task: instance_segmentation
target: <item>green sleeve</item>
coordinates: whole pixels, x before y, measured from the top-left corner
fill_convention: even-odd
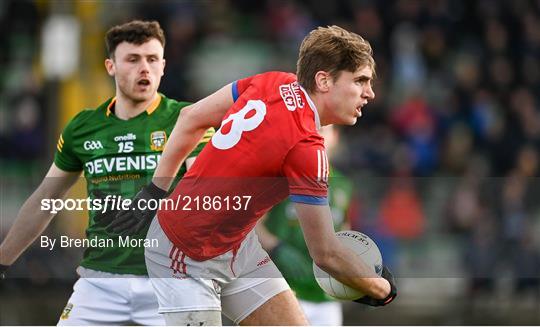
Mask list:
[[[56,166],[65,171],[79,171],[83,170],[83,164],[79,157],[77,157],[74,151],[73,143],[73,131],[76,118],[80,115],[77,115],[70,121],[64,129],[59,138],[56,149],[54,158],[54,162]]]

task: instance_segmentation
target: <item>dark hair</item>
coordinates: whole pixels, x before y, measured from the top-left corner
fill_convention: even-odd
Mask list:
[[[315,91],[315,82],[314,77],[318,71],[327,71],[335,80],[342,71],[356,72],[356,70],[365,66],[369,66],[375,76],[375,64],[372,49],[368,41],[364,40],[361,36],[334,25],[335,26],[320,27],[310,32],[304,39],[301,45],[299,53],[299,58],[297,62],[297,75],[298,81],[306,90],[311,92]]]
[[[164,32],[157,21],[147,21],[135,20],[124,24],[115,26],[111,28],[107,31],[105,39],[106,43],[108,58],[114,58],[114,53],[118,45],[123,42],[126,42],[138,45],[145,43],[153,38],[157,39],[161,43],[164,48],[165,44],[165,39]]]

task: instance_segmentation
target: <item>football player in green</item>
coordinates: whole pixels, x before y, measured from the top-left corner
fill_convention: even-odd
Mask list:
[[[311,258],[292,202],[286,200],[275,206],[268,212],[263,221],[258,222],[257,231],[260,241],[293,290],[310,324],[315,325],[330,325],[335,326],[342,325],[343,317],[342,306],[340,302],[334,300],[319,287],[314,277]],[[353,195],[353,184],[337,170],[331,167],[330,172],[328,196],[335,230],[349,229],[348,215]],[[328,125],[320,129],[329,158],[331,158],[338,142],[339,134],[336,126]]]
[[[59,138],[54,160],[46,176],[38,188],[25,202],[7,236],[0,246],[0,273],[4,272],[45,229],[55,215],[49,210],[41,210],[48,199],[62,199],[82,173],[87,182],[87,189],[91,204],[101,203],[102,209],[89,211],[89,220],[86,231],[87,239],[96,241],[85,250],[83,258],[77,271],[81,278],[74,284],[74,291],[60,317],[58,325],[115,325],[124,324],[163,325],[164,321],[158,310],[157,300],[147,274],[144,257],[144,241],[147,230],[143,225],[131,238],[138,246],[130,246],[133,242],[105,229],[118,210],[109,209],[122,199],[131,199],[140,188],[150,182],[165,145],[181,111],[189,103],[174,101],[157,92],[165,65],[164,53],[165,37],[159,23],[152,21],[132,21],[125,24],[113,27],[106,33],[106,43],[108,54],[105,64],[108,74],[115,79],[116,95],[96,108],[81,111],[67,124]],[[182,177],[213,132],[209,130],[178,175]]]

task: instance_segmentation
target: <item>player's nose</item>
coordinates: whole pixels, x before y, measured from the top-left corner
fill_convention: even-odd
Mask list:
[[[150,65],[147,60],[141,60],[140,71],[143,72],[149,72],[150,70]]]
[[[375,94],[371,85],[369,84],[365,87],[364,88],[362,93],[362,97],[371,100],[375,98]]]

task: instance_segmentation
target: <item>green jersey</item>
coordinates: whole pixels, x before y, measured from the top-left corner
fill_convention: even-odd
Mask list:
[[[150,182],[168,138],[175,125],[181,109],[190,104],[169,99],[161,94],[146,111],[128,120],[121,120],[111,112],[116,99],[109,99],[94,110],[84,110],[76,115],[67,125],[60,136],[54,160],[56,166],[65,171],[83,171],[87,184],[87,189],[90,199],[93,200],[93,192],[97,190],[104,194],[116,195],[116,198],[131,199],[142,187]],[[100,271],[122,274],[146,275],[143,242],[132,240],[144,240],[147,230],[143,230],[137,235],[131,237],[129,242],[115,234],[108,233],[103,226],[95,223],[94,218],[99,211],[89,211],[90,217],[85,236],[90,240],[96,240],[85,250],[81,266]],[[209,130],[201,142],[189,157],[197,156],[214,132]],[[181,168],[177,177],[180,178],[186,171],[185,163]],[[130,246],[135,242],[138,246]]]
[[[297,249],[300,254],[304,256],[305,260],[298,262],[291,262],[285,264],[297,265],[301,264],[306,266],[307,271],[312,271],[312,260],[309,254],[298,219],[296,215],[293,203],[287,200],[275,206],[268,214],[264,222],[265,227],[274,235],[283,242]],[[332,214],[335,230],[340,230],[345,222],[347,224],[347,215],[351,203],[353,191],[353,187],[351,182],[336,170],[332,169],[330,174],[329,183],[328,199]],[[291,277],[284,273],[285,278],[299,299],[314,302],[320,302],[333,300],[318,285],[312,273],[309,280],[299,280]]]

